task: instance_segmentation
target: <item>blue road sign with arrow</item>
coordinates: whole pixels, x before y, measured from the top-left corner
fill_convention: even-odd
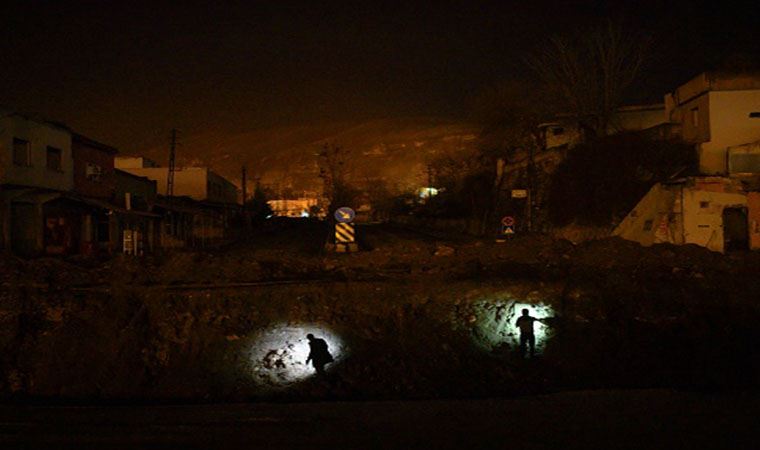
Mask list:
[[[355,213],[353,209],[349,207],[341,207],[335,211],[334,216],[338,223],[348,223],[352,222],[355,217]]]

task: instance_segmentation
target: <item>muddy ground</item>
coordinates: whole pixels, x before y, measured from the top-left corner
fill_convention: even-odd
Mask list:
[[[176,253],[140,258],[121,257],[103,261],[39,259],[26,261],[7,256],[0,258],[0,349],[0,396],[6,399],[80,401],[200,401],[268,399],[422,398],[507,395],[602,387],[669,387],[712,390],[755,389],[760,375],[760,301],[760,254],[719,255],[696,247],[656,246],[648,249],[616,238],[577,245],[540,236],[524,236],[505,243],[423,233],[378,225],[359,229],[363,251],[349,255],[324,253],[325,230],[317,222],[276,222],[234,246],[213,251]],[[525,306],[546,320],[536,359],[522,359],[516,347],[515,315]],[[307,332],[326,338],[336,359],[322,379],[305,362]]]

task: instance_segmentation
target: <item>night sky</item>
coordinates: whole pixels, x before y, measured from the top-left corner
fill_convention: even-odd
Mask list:
[[[467,101],[487,86],[525,73],[519,59],[549,33],[583,29],[608,16],[654,36],[656,43],[649,69],[630,100],[659,100],[665,91],[705,69],[725,64],[727,60],[760,60],[758,27],[760,12],[757,2],[713,2],[708,8],[691,1],[610,2],[578,1],[556,2],[536,1],[388,3],[324,2],[245,2],[220,6],[218,2],[181,6],[158,2],[43,2],[20,1],[16,6],[3,5],[0,50],[0,104],[25,112],[35,112],[67,124],[88,135],[130,152],[167,141],[168,129],[177,126],[187,134],[215,130],[230,131],[332,121],[409,116],[468,117]]]

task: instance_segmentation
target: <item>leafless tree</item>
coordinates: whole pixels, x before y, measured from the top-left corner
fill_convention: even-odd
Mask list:
[[[350,156],[348,151],[342,147],[334,144],[324,144],[318,155],[319,175],[323,182],[324,195],[328,198],[330,203],[329,207],[330,213],[335,209],[342,206],[350,206],[356,195],[355,189],[349,184],[348,179],[350,168],[349,166]]]
[[[609,20],[599,27],[570,36],[553,36],[536,52],[525,59],[542,84],[556,95],[566,113],[571,114],[585,132],[592,137],[605,135],[610,127],[615,111],[621,104],[629,88],[640,74],[649,54],[652,40],[640,33],[625,29]]]
[[[386,220],[390,214],[393,207],[395,196],[393,192],[389,187],[387,181],[378,177],[372,177],[366,176],[364,182],[366,189],[366,197],[372,208],[372,215],[374,220]]]
[[[489,206],[483,213],[483,231],[488,227],[499,207],[503,189],[509,175],[505,169],[511,163],[527,161],[527,178],[531,181],[520,187],[531,189],[535,187],[532,182],[535,178],[534,156],[545,149],[545,124],[556,119],[558,107],[553,96],[540,84],[526,81],[511,80],[492,87],[484,91],[474,99],[473,108],[475,119],[481,126],[478,155],[481,167],[491,174],[492,182],[488,195],[490,202]]]

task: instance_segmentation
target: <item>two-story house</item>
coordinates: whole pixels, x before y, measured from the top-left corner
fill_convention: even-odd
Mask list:
[[[760,73],[738,73],[704,72],[665,96],[666,114],[669,122],[678,128],[677,133],[684,141],[695,144],[699,157],[699,172],[705,175],[729,175],[733,172],[753,172],[760,173],[760,156],[746,156],[752,149],[751,144],[760,141]],[[741,147],[735,151],[730,150],[734,147]]]
[[[72,140],[73,172],[74,182],[73,189],[91,208],[82,212],[81,227],[81,237],[80,248],[82,253],[91,254],[97,251],[111,252],[113,248],[111,241],[110,224],[112,217],[112,207],[108,203],[113,199],[115,190],[114,157],[118,153],[116,149],[79,134],[73,133]]]
[[[699,158],[699,176],[691,176],[655,185],[617,227],[613,234],[647,245],[665,242],[677,244],[696,244],[718,252],[735,250],[760,249],[760,129],[760,74],[707,72],[699,75],[665,96],[666,111],[670,126],[678,137],[687,142],[694,144]]]
[[[74,182],[71,143],[71,131],[64,125],[7,111],[0,113],[0,247],[22,255],[33,255],[45,252],[60,253],[78,246],[77,218],[67,205],[72,201],[61,194],[72,190]]]

